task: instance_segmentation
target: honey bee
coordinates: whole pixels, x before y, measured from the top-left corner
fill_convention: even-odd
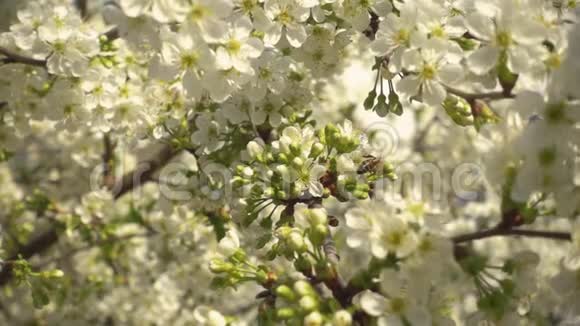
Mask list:
[[[371,155],[364,155],[365,159],[357,170],[357,174],[363,174],[369,172],[376,172],[378,168],[382,166],[382,160]]]

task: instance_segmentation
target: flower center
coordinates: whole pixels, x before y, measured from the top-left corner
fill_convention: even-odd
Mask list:
[[[227,43],[226,47],[227,51],[231,54],[238,54],[241,48],[241,44],[238,40],[234,39],[230,39]]]
[[[565,111],[566,105],[564,102],[561,102],[557,103],[549,104],[546,109],[546,117],[548,122],[551,123],[557,123],[561,121],[565,118]]]
[[[390,307],[392,312],[396,314],[401,314],[404,312],[405,306],[405,302],[402,298],[396,297],[397,298],[393,298],[390,302]]]
[[[505,31],[500,31],[496,36],[496,41],[499,46],[503,48],[505,48],[509,47],[512,43],[512,38],[510,33]]]
[[[557,68],[561,65],[562,59],[561,61],[561,56],[557,53],[552,53],[545,61],[546,66],[553,69]]]
[[[242,3],[242,9],[247,12],[251,11],[255,6],[255,0],[243,0]]]
[[[194,5],[191,10],[189,15],[190,19],[194,21],[198,21],[204,18],[209,13],[207,9],[205,7],[198,5]]]
[[[400,246],[403,240],[404,234],[404,232],[400,231],[395,231],[388,234],[387,233],[386,242],[390,245],[396,247]]]
[[[397,43],[399,45],[406,45],[409,41],[410,36],[410,32],[406,29],[399,29],[395,35],[395,43]]]
[[[424,65],[422,70],[421,73],[421,77],[426,80],[431,80],[435,77],[436,73],[436,68],[429,64],[425,64],[427,65]]]
[[[262,79],[268,79],[270,78],[272,74],[270,70],[265,68],[260,68],[259,71],[259,77]]]
[[[184,69],[189,69],[195,67],[197,64],[199,59],[199,55],[196,53],[188,53],[190,54],[185,54],[181,56],[181,67]]]
[[[439,25],[434,28],[433,28],[431,32],[431,36],[437,38],[442,38],[445,36],[445,32],[441,25]]]
[[[288,9],[286,8],[280,12],[276,18],[276,20],[280,22],[281,24],[286,25],[292,23],[293,19],[293,18]]]

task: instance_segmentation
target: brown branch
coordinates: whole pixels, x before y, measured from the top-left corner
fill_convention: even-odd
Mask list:
[[[40,67],[46,67],[46,60],[40,60],[27,57],[16,53],[12,51],[2,47],[0,47],[0,55],[3,55],[5,58],[0,59],[4,64],[17,63]]]
[[[459,90],[452,87],[446,86],[444,86],[448,93],[464,98],[467,102],[473,101],[477,99],[482,99],[495,100],[512,98],[516,97],[512,94],[505,94],[505,92],[500,91],[496,92],[476,93],[470,93]]]
[[[83,20],[86,20],[88,17],[88,0],[74,0],[74,4],[77,9],[79,12],[79,14]]]
[[[115,182],[114,165],[114,152],[115,144],[111,140],[110,134],[106,133],[103,137],[103,184],[109,189],[113,187]]]
[[[7,64],[24,64],[33,66],[46,68],[47,60],[49,58],[42,60],[36,59],[19,54],[11,50],[7,49],[3,47],[0,47],[0,55],[4,57],[0,59],[0,63]],[[106,37],[110,41],[117,40],[120,36],[118,28],[116,27],[100,35]]]
[[[564,241],[572,241],[572,237],[570,233],[565,232],[547,231],[538,230],[501,228],[494,228],[457,236],[456,236],[451,239],[456,244],[494,237],[503,236],[515,236],[528,237],[541,238]]]
[[[137,188],[147,182],[151,181],[153,175],[157,170],[161,168],[175,156],[179,152],[175,150],[170,146],[166,145],[155,155],[153,159],[138,164],[137,168],[133,171],[129,172],[122,177],[115,187],[111,189],[116,200],[124,194]],[[7,260],[11,261],[16,260],[20,257],[24,259],[28,259],[38,254],[41,254],[57,243],[59,239],[59,235],[55,227],[54,227],[42,233],[27,244],[21,247],[11,256]],[[12,278],[12,270],[8,264],[0,272],[0,287],[9,283]]]
[[[165,145],[162,149],[157,152],[150,160],[144,161],[138,164],[136,168],[132,171],[127,173],[119,179],[111,189],[115,199],[119,198],[128,192],[137,189],[145,183],[151,181],[155,172],[166,164],[180,152],[175,150],[171,145]]]
[[[21,257],[24,259],[28,259],[32,257],[37,254],[43,253],[45,251],[57,242],[58,242],[58,232],[54,229],[50,229],[32,240],[32,241],[22,247],[18,251],[18,253],[14,254],[7,259],[9,261],[13,261],[17,260]],[[12,276],[12,270],[8,264],[0,272],[0,287],[5,285],[11,280]]]

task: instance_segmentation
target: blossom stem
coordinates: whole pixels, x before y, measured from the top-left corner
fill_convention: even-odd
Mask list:
[[[529,237],[542,238],[565,241],[572,241],[572,237],[570,233],[564,232],[534,230],[518,229],[494,228],[492,229],[484,230],[462,235],[456,236],[451,239],[456,244],[500,236],[516,236]]]

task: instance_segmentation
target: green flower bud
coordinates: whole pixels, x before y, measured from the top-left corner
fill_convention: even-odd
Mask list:
[[[300,307],[306,311],[312,311],[317,309],[318,305],[317,301],[313,297],[309,296],[305,296],[301,298],[299,302]]]
[[[299,254],[305,252],[307,248],[302,235],[298,232],[294,231],[289,234],[288,238],[288,242],[291,248],[292,249]]]
[[[282,163],[288,163],[289,161],[289,160],[288,156],[284,153],[280,153],[278,156],[278,160]]]
[[[370,186],[367,184],[358,184],[355,191],[365,192],[368,193],[370,189]]]
[[[369,92],[367,97],[364,101],[364,106],[365,110],[370,110],[373,108],[375,100],[377,94],[374,88],[373,90]]]
[[[313,245],[318,246],[323,244],[326,237],[328,233],[328,229],[327,225],[324,225],[321,224],[317,225],[312,229],[310,233],[310,237],[309,237]]]
[[[284,200],[288,198],[287,193],[283,191],[279,190],[281,191],[277,191],[275,195],[275,198],[280,200]]]
[[[303,280],[299,280],[294,283],[293,287],[295,292],[299,294],[301,297],[306,296],[315,295],[314,289],[312,287],[309,282]]]
[[[368,192],[360,191],[361,190],[356,190],[353,192],[353,196],[360,200],[365,200],[369,198]]]
[[[351,326],[352,324],[352,317],[350,313],[348,311],[344,310],[340,310],[336,312],[335,313],[333,319],[333,325],[336,326]]]
[[[284,240],[288,239],[293,230],[291,227],[287,226],[281,226],[283,227],[279,227],[276,231],[277,236],[282,239]]]
[[[48,278],[62,278],[64,275],[63,271],[58,269],[54,270],[52,270],[43,272],[42,275],[43,277]]]
[[[281,285],[276,288],[276,295],[290,302],[296,301],[297,297],[293,290],[292,289],[286,285]]]
[[[321,326],[323,323],[323,318],[321,314],[319,312],[315,311],[305,317],[303,325],[306,326]]]
[[[293,318],[296,314],[296,312],[291,308],[279,308],[276,312],[277,319],[278,318],[283,320],[287,320]]]
[[[314,208],[309,210],[310,215],[311,219],[311,223],[313,226],[320,225],[326,225],[328,220],[328,217],[325,210],[321,208]]]
[[[220,259],[212,259],[210,262],[209,268],[211,272],[218,274],[222,273],[226,273],[232,271],[235,267],[232,263],[226,262]]]
[[[322,143],[318,143],[313,144],[309,156],[311,158],[315,158],[317,157],[324,151],[325,147]]]
[[[377,98],[377,103],[373,109],[380,117],[384,117],[388,115],[389,111],[389,109],[388,105],[386,101],[387,100],[386,95],[382,94]]]
[[[239,262],[245,262],[247,258],[247,256],[245,252],[241,249],[237,249],[231,257],[234,261]]]
[[[389,95],[388,99],[389,99],[388,105],[388,109],[389,111],[394,113],[399,116],[402,115],[403,111],[402,104],[401,104],[398,96],[395,92],[391,92]]]
[[[299,157],[295,157],[292,161],[293,166],[297,167],[295,168],[300,168],[304,165],[304,161]]]
[[[497,73],[500,84],[502,87],[504,92],[508,94],[512,91],[516,84],[518,79],[518,75],[511,72],[507,65],[508,55],[504,50],[500,55],[499,62],[497,66]]]
[[[297,271],[309,271],[312,269],[312,265],[310,261],[306,258],[302,256],[299,256],[298,259],[295,260],[294,265]]]
[[[292,144],[289,146],[291,154],[294,156],[299,156],[301,154],[302,150],[300,144]]]

